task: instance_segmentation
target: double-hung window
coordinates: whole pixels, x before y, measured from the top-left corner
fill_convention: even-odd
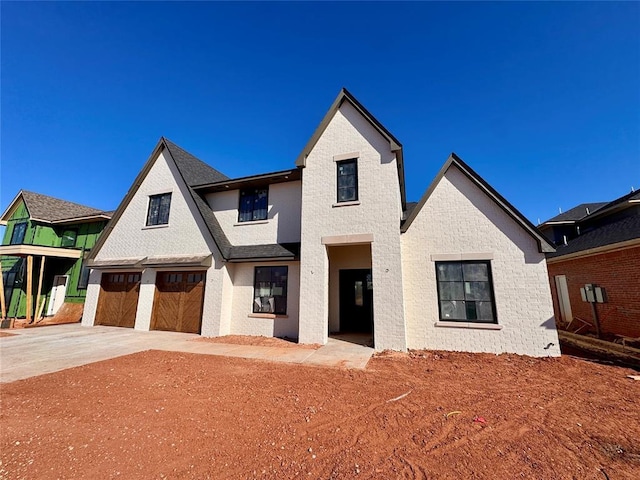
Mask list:
[[[288,266],[265,267],[255,267],[254,276],[254,292],[253,313],[268,313],[285,315],[287,308],[287,290]]]
[[[146,224],[147,226],[166,225],[169,223],[169,218],[171,199],[171,193],[166,193],[162,194],[149,196],[149,204]]]
[[[245,189],[240,191],[239,209],[238,222],[245,222],[263,220],[267,220],[268,206],[268,188],[261,188],[257,189]]]
[[[350,160],[338,161],[337,164],[337,203],[354,201],[358,201],[358,189],[357,166],[357,159],[348,159]]]
[[[445,262],[436,262],[436,274],[438,291],[440,321],[452,321],[490,323],[497,323],[491,273],[491,266],[489,261],[450,261]]]
[[[14,225],[12,235],[10,240],[10,244],[13,245],[22,244],[24,240],[25,234],[26,232],[27,222],[22,222]]]

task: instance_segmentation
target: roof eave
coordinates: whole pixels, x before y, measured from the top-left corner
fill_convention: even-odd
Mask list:
[[[540,233],[536,227],[492,187],[478,174],[453,152],[447,160],[428,188],[418,204],[413,210],[401,228],[401,232],[405,233],[409,228],[449,168],[454,165],[469,179],[479,188],[483,191],[510,217],[515,221],[533,237],[537,244],[540,253],[548,253],[555,252],[555,247]]]
[[[300,180],[301,177],[299,168],[295,168],[286,170],[261,174],[212,183],[192,186],[192,188],[197,191],[203,191],[207,190],[216,191],[232,190],[240,188],[245,184],[257,182],[272,183],[279,183],[290,182]]]
[[[17,207],[19,198],[22,198],[23,194],[22,188],[10,203],[9,206],[5,210],[0,217],[0,225],[7,226],[9,218],[13,213]],[[27,203],[23,201],[28,212]]]
[[[389,143],[391,152],[395,153],[398,169],[402,207],[403,211],[406,205],[406,201],[403,160],[403,148],[401,143],[350,93],[347,89],[343,87],[309,140],[298,156],[295,162],[296,166],[302,168],[306,167],[306,159],[315,146],[322,134],[337,111],[345,100],[349,101],[350,103]]]

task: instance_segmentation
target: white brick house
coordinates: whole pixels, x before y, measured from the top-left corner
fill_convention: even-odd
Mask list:
[[[348,91],[342,90],[296,161],[293,169],[231,180],[162,137],[87,260],[92,268],[83,324],[195,332],[207,336],[239,334],[298,338],[301,343],[326,343],[328,336],[339,331],[371,334],[375,349],[425,348],[479,352],[511,352],[536,356],[560,355],[544,254],[554,249],[537,229],[453,153],[418,204],[406,204],[402,146]]]

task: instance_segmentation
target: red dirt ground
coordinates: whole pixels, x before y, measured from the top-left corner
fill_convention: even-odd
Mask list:
[[[14,336],[17,334],[6,332],[0,332],[0,338],[3,337],[7,337]]]
[[[371,360],[366,371],[326,368],[172,352],[150,351],[2,385],[0,416],[0,478],[15,479],[85,478],[89,479],[224,478],[403,479],[633,479],[640,473],[640,383],[625,377],[635,371],[572,358],[536,359],[520,356],[431,352],[381,355]],[[473,422],[480,416],[486,423]]]
[[[312,349],[317,349],[322,345],[314,344],[298,344],[297,342],[273,337],[237,335],[225,335],[227,336],[213,337],[200,337],[193,340],[194,341],[213,343],[245,345],[276,347]]]

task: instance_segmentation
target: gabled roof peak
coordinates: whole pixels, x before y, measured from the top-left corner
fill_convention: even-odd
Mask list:
[[[541,232],[525,217],[478,174],[458,156],[453,151],[426,191],[418,204],[412,211],[401,227],[401,232],[406,232],[425,204],[439,183],[451,166],[455,166],[470,180],[491,199],[510,217],[517,223],[530,235],[534,238],[538,244],[538,249],[542,253],[555,251],[555,248]]]
[[[405,183],[403,163],[403,149],[401,144],[367,109],[343,86],[338,95],[309,140],[298,156],[295,163],[296,167],[305,167],[307,157],[313,149],[338,110],[345,101],[349,102],[389,143],[391,151],[396,153],[399,185],[403,210],[406,208],[406,202]]]
[[[110,218],[111,214],[102,210],[39,193],[21,189],[0,218],[0,224],[6,225],[9,217],[17,206],[20,199],[24,201],[26,207],[32,220],[47,223],[63,223],[69,220],[76,220],[81,221],[85,219],[99,217],[106,219]]]

